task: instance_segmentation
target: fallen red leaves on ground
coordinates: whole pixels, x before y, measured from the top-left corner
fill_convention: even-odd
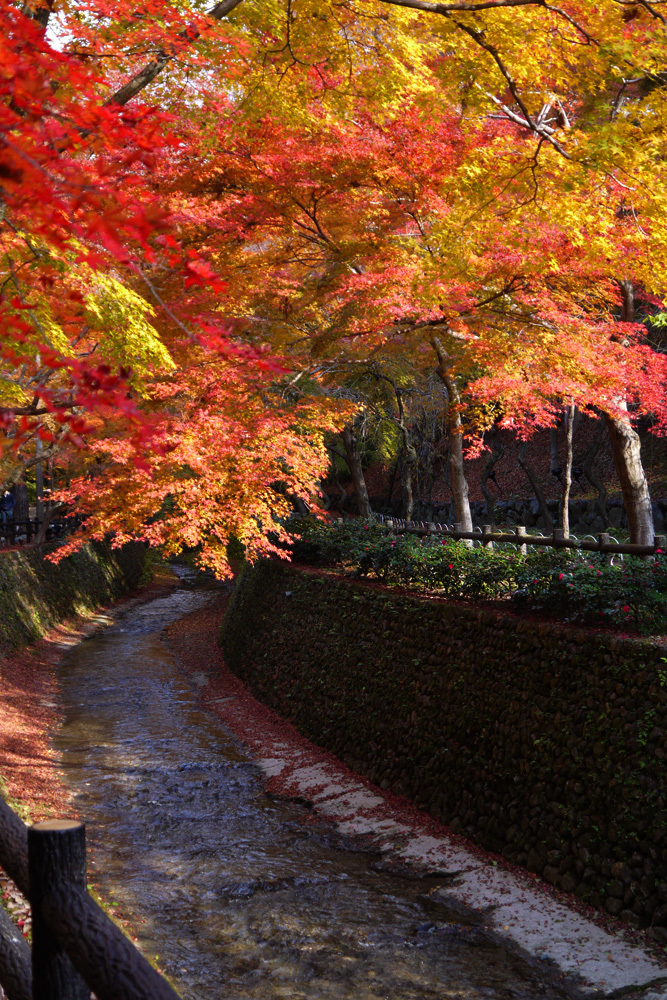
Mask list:
[[[74,814],[70,793],[61,779],[58,762],[51,744],[51,738],[59,724],[57,667],[69,649],[97,629],[109,623],[108,612],[120,610],[132,602],[144,602],[177,585],[178,581],[166,573],[147,586],[93,613],[66,620],[54,627],[37,643],[13,655],[0,659],[0,777],[4,784],[7,797],[33,822],[50,817]]]

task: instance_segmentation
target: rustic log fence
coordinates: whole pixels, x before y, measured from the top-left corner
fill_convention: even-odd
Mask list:
[[[585,551],[645,557],[666,550],[667,536],[656,534],[653,545],[640,545],[617,541],[607,532],[598,533],[596,537],[589,535],[581,539],[571,535],[566,538],[562,529],[554,528],[551,535],[528,535],[525,526],[516,525],[516,532],[506,531],[495,531],[490,524],[466,532],[460,524],[449,525],[436,522],[417,522],[375,515],[390,531],[396,534],[408,533],[424,536],[441,536],[458,540],[471,541],[486,548],[493,548],[495,544],[509,543],[518,547],[521,552],[526,554],[528,545]]]
[[[30,902],[32,917],[32,949],[0,904],[0,984],[9,1000],[89,1000],[92,991],[99,1000],[180,1000],[179,996],[97,904],[86,889],[85,825],[77,821],[50,820],[27,827],[0,797],[0,865]]]

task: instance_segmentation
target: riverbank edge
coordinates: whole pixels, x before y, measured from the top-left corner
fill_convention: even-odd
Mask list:
[[[203,706],[214,712],[249,752],[264,775],[268,794],[310,804],[314,821],[328,820],[345,836],[359,838],[382,853],[384,863],[400,871],[406,867],[418,874],[446,872],[451,876],[446,889],[437,890],[447,905],[477,912],[495,937],[533,963],[537,963],[577,993],[587,996],[634,996],[650,1000],[667,999],[667,967],[642,946],[638,936],[609,917],[602,926],[595,912],[529,873],[471,844],[404,798],[381,789],[354,772],[330,752],[310,742],[292,724],[257,699],[226,663],[216,640],[220,619],[228,602],[227,597],[168,626],[164,635],[182,670],[198,693]]]
[[[51,560],[57,554],[58,544],[53,543],[41,550],[29,547],[0,552],[0,657],[10,657],[21,649],[34,643],[60,622],[79,615],[84,616],[139,586],[151,571],[151,556],[144,543],[133,540],[115,549],[108,541],[95,541],[88,544],[57,562]]]
[[[121,615],[135,606],[146,603],[180,586],[180,580],[165,566],[157,564],[152,567],[152,577],[150,581],[109,602],[69,617],[51,627],[39,640],[0,660],[0,794],[27,824],[49,818],[78,818],[71,794],[63,779],[52,744],[52,738],[61,723],[57,677],[59,665],[73,646],[112,624]],[[0,868],[0,902],[27,937],[30,932],[30,909],[27,900]],[[127,931],[129,925],[116,914],[110,914]]]
[[[228,664],[263,702],[294,723],[305,736],[339,756],[345,763],[380,786],[407,797],[455,832],[543,878],[549,883],[647,933],[662,947],[667,946],[667,749],[667,677],[664,646],[513,618],[498,612],[380,590],[360,582],[266,561],[242,573],[220,633]]]

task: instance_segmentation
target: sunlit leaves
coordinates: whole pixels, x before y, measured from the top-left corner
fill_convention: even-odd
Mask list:
[[[101,338],[103,355],[120,366],[131,367],[133,383],[141,385],[150,376],[163,369],[169,370],[174,367],[174,362],[151,322],[151,318],[155,316],[155,309],[148,304],[145,299],[110,275],[90,275],[92,290],[85,296],[84,317],[90,327],[91,333]]]
[[[289,514],[293,497],[311,498],[318,493],[318,478],[325,473],[328,463],[323,434],[340,426],[350,412],[350,407],[307,396],[295,406],[284,403],[276,386],[248,370],[243,363],[212,360],[200,355],[188,368],[149,387],[150,396],[161,404],[155,413],[155,431],[159,433],[160,447],[151,449],[140,468],[131,459],[131,447],[120,426],[117,436],[106,434],[100,445],[105,459],[94,475],[75,482],[67,495],[87,514],[86,536],[104,537],[110,530],[116,532],[116,545],[134,535],[164,546],[166,554],[176,554],[186,547],[198,547],[200,562],[222,576],[228,575],[227,544],[232,537],[242,542],[250,558],[273,552],[285,555],[279,544],[287,539],[280,522]]]

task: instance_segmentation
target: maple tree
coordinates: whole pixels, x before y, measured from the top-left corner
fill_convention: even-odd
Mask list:
[[[2,246],[4,279],[2,301],[3,413],[15,453],[35,435],[52,444],[59,438],[76,444],[86,427],[85,412],[107,407],[134,418],[136,447],[143,446],[142,423],[130,397],[122,368],[113,372],[110,363],[132,364],[141,378],[148,363],[165,361],[167,354],[145,318],[151,308],[127,287],[127,274],[143,276],[142,265],[156,258],[150,240],[166,240],[167,219],[146,179],[157,150],[168,150],[171,139],[161,116],[145,114],[127,118],[101,105],[95,89],[96,75],[78,60],[51,47],[40,21],[9,5],[2,9],[2,132],[0,142],[0,176],[2,180]],[[185,263],[186,280],[197,280],[196,261]],[[18,413],[22,418],[17,427],[12,421]]]
[[[295,497],[307,500],[319,494],[319,479],[325,474],[328,464],[325,433],[337,430],[345,415],[338,406],[323,407],[320,400],[302,400],[287,406],[276,388],[256,370],[251,377],[245,367],[201,352],[177,373],[155,381],[150,387],[150,402],[164,448],[148,451],[143,469],[132,462],[132,445],[121,432],[112,440],[107,432],[102,443],[105,459],[98,473],[77,479],[63,497],[88,512],[86,537],[103,538],[113,530],[117,545],[136,536],[162,548],[167,555],[178,554],[184,547],[198,548],[198,562],[222,577],[229,573],[228,546],[231,537],[241,543],[250,559],[275,552],[283,556],[289,539],[281,523],[289,516]],[[75,538],[61,548],[60,554],[66,554],[80,543]]]
[[[503,126],[486,124],[484,135],[466,136],[460,117],[452,113],[439,119],[413,105],[378,123],[358,112],[351,121],[322,121],[290,130],[265,118],[239,141],[237,123],[218,125],[220,133],[229,126],[208,174],[198,162],[201,191],[215,191],[226,226],[222,240],[216,231],[207,236],[208,251],[219,266],[242,275],[244,286],[234,303],[251,330],[260,326],[273,338],[304,347],[309,358],[340,352],[358,359],[406,351],[427,353],[437,331],[438,364],[449,384],[454,424],[459,412],[457,381],[466,403],[468,431],[478,434],[498,419],[523,435],[554,422],[566,401],[571,405],[605,411],[612,426],[629,427],[623,405],[629,399],[636,415],[651,414],[659,431],[664,422],[664,356],[646,346],[644,328],[626,319],[619,325],[621,290],[612,275],[628,265],[643,238],[633,221],[618,217],[616,188],[606,185],[593,200],[589,187],[570,193],[571,208],[555,222],[553,199],[515,209],[516,193],[498,194],[482,212],[476,164],[508,139]],[[254,249],[249,255],[244,233]]]
[[[177,223],[153,180],[157,159],[178,145],[171,119],[150,109],[130,116],[100,99],[99,78],[78,59],[52,48],[39,21],[11,7],[3,12],[5,33],[4,124],[0,162],[2,180],[3,330],[0,388],[5,435],[1,464],[5,486],[15,482],[30,467],[58,455],[58,462],[73,461],[84,476],[68,495],[89,515],[83,535],[58,552],[59,558],[84,539],[116,530],[118,545],[131,533],[178,548],[201,542],[203,561],[224,575],[226,545],[232,534],[244,541],[250,553],[274,548],[282,533],[277,520],[288,504],[283,491],[313,495],[323,468],[322,431],[335,425],[327,407],[312,407],[267,401],[266,374],[284,370],[260,348],[240,343],[219,316],[209,310],[209,297],[224,290],[206,260],[178,239]],[[164,298],[153,279],[156,272],[172,299]],[[189,481],[189,507],[183,507],[184,483]]]
[[[294,492],[316,491],[324,457],[320,432],[349,417],[323,358],[362,362],[400,359],[422,370],[437,368],[446,391],[450,440],[457,443],[459,519],[465,521],[462,433],[479,447],[483,433],[498,421],[524,435],[553,423],[565,405],[607,415],[633,538],[649,539],[650,504],[632,420],[649,413],[658,432],[665,427],[664,356],[649,345],[628,304],[635,288],[658,309],[665,284],[663,147],[665,38],[660,12],[653,4],[614,4],[604,9],[580,0],[563,7],[529,0],[441,4],[420,0],[341,5],[295,0],[261,5],[227,0],[206,13],[181,6],[90,1],[30,9],[4,8],[0,173],[3,187],[3,402],[6,471],[25,468],[38,434],[48,448],[90,448],[84,465],[105,454],[106,474],[77,487],[98,533],[104,524],[135,531],[182,493],[178,469],[188,467],[174,400],[203,437],[216,427],[192,477],[233,476],[225,440],[241,441],[244,413],[249,433],[294,456]],[[199,409],[201,349],[229,386]],[[260,458],[238,504],[267,489],[278,467],[265,467]],[[152,537],[167,541],[185,530],[181,515],[162,519]],[[224,514],[229,531],[248,532],[229,492]],[[267,406],[261,431],[257,401],[277,398],[286,381],[293,384],[281,407]],[[57,16],[59,46],[51,45],[43,27]]]

